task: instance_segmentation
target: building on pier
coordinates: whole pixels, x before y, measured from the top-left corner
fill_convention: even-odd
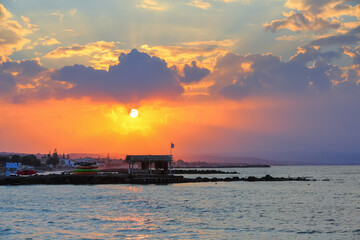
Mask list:
[[[172,171],[172,155],[127,155],[125,160],[128,164],[129,166],[128,170],[129,174],[133,175],[136,174],[160,174],[165,175],[172,174],[171,169]],[[141,169],[136,169],[134,173],[134,164],[138,163],[141,165]]]

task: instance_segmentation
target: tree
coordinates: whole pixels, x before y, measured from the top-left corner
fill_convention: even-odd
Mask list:
[[[58,163],[59,165],[59,158],[57,157],[51,157],[47,159],[46,164],[48,165],[52,164],[55,168]]]
[[[59,156],[56,149],[55,149],[53,154],[52,155],[52,156],[48,156],[48,158],[46,162],[47,166],[48,165],[52,164],[55,168],[58,163],[59,165]],[[50,155],[50,153],[48,154]]]
[[[21,158],[19,155],[12,155],[10,159],[11,162],[20,162]]]
[[[21,158],[20,162],[25,165],[32,166],[40,166],[41,162],[41,161],[37,159],[35,155],[28,155],[21,157]]]
[[[6,165],[6,162],[10,162],[10,157],[6,156],[0,156],[0,166],[3,167]]]

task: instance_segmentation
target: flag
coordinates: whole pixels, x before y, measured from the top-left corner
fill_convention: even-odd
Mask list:
[[[171,144],[171,148],[174,148],[174,144],[172,142]]]

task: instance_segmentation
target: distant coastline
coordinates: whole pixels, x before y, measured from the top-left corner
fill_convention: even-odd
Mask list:
[[[336,152],[310,152],[288,151],[279,152],[263,151],[257,152],[231,153],[188,154],[175,154],[174,157],[173,167],[182,168],[232,168],[239,167],[243,168],[252,167],[289,166],[311,166],[334,165],[360,165],[360,153]],[[70,159],[91,158],[101,158],[103,159],[108,157],[113,160],[118,160],[123,159],[127,154],[119,153],[69,153]],[[45,154],[42,153],[0,152],[0,156],[19,155],[19,156],[34,155],[39,159]]]

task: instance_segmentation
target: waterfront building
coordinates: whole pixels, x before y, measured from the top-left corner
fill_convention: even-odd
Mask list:
[[[128,164],[129,166],[128,170],[129,174],[133,175],[136,173],[137,174],[164,174],[162,175],[172,174],[171,171],[172,155],[127,155],[125,160]],[[141,165],[141,169],[135,169],[134,173],[134,164],[138,164],[137,163]],[[170,168],[170,173],[169,171]]]

